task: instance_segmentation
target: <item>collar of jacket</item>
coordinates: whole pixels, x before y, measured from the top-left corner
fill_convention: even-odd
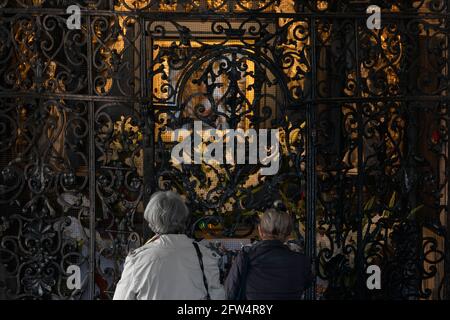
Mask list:
[[[149,245],[153,244],[162,247],[169,247],[192,246],[193,239],[189,238],[187,235],[183,234],[164,234],[159,236],[151,242],[145,243]]]

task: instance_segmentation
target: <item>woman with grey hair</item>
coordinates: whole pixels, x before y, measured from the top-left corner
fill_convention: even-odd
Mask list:
[[[238,255],[225,281],[225,287],[228,299],[235,300],[292,300],[301,299],[304,290],[310,286],[313,278],[310,261],[304,254],[290,250],[284,243],[292,232],[293,226],[290,214],[279,210],[269,209],[261,215],[258,229],[261,240],[251,247],[244,247]]]
[[[114,300],[190,300],[213,299],[225,299],[225,293],[219,279],[218,257],[207,248],[198,244],[184,234],[188,223],[189,211],[181,197],[172,191],[154,193],[145,210],[144,217],[155,234],[145,245],[131,252],[126,259],[123,272],[114,295]]]

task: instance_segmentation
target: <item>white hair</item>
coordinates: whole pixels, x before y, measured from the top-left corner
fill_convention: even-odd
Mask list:
[[[181,233],[185,231],[189,213],[189,211],[182,198],[177,193],[170,191],[160,191],[153,194],[145,210],[144,215],[145,220],[147,221],[151,230],[157,234],[162,234]]]
[[[293,229],[292,221],[290,214],[286,212],[282,212],[275,209],[268,209],[261,215],[260,220],[260,229],[263,233],[265,235],[270,238],[275,239],[283,240],[290,235]]]

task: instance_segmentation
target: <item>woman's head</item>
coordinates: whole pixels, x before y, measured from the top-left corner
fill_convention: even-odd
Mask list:
[[[260,217],[259,229],[260,237],[264,240],[279,240],[284,242],[289,236],[293,229],[292,222],[290,214],[274,209],[267,209]]]
[[[189,215],[189,211],[182,198],[177,193],[170,191],[160,191],[153,194],[145,210],[144,215],[145,220],[147,221],[151,230],[158,234],[166,234],[181,233],[185,231]]]

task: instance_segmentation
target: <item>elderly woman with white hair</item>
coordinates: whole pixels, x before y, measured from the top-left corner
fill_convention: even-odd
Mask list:
[[[225,282],[225,286],[228,299],[235,300],[294,300],[301,299],[305,289],[311,285],[313,278],[310,260],[303,254],[292,250],[284,243],[293,231],[292,217],[289,213],[274,209],[268,209],[261,215],[258,229],[261,240],[252,246],[244,247],[236,258]]]
[[[114,295],[114,300],[188,300],[225,299],[225,293],[219,279],[218,257],[207,248],[198,244],[184,234],[186,230],[189,215],[189,211],[181,197],[172,191],[154,193],[145,210],[144,216],[155,236],[144,245],[130,253],[126,259],[123,272]]]

